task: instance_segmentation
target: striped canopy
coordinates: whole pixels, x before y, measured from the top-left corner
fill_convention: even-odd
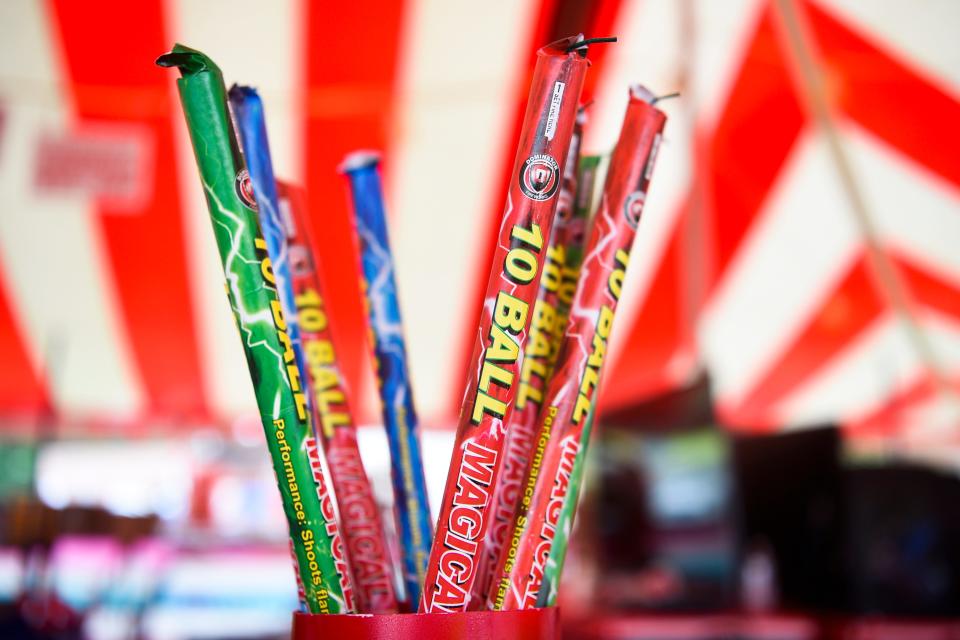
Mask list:
[[[352,254],[345,185],[334,169],[345,153],[358,148],[383,149],[385,181],[417,406],[426,425],[453,425],[494,234],[509,177],[535,48],[558,36],[620,36],[619,44],[593,47],[584,101],[592,101],[585,149],[599,154],[612,148],[632,81],[684,96],[663,106],[671,116],[615,329],[602,406],[620,408],[709,372],[722,420],[740,428],[769,430],[826,420],[842,422],[849,434],[938,449],[960,445],[960,52],[956,42],[960,3],[943,0],[893,4],[851,0],[593,0],[408,0],[383,3],[227,0],[66,1],[8,0],[0,7],[0,333],[0,427],[15,431],[43,423],[84,430],[135,432],[235,424],[256,414],[248,373],[222,288],[222,277],[173,80],[152,61],[177,40],[211,54],[230,81],[253,85],[264,95],[277,174],[306,185],[342,359],[365,422],[378,419],[357,270]]]

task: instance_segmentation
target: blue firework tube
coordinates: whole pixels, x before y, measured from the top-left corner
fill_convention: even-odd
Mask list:
[[[420,445],[418,422],[414,406],[394,272],[394,264],[389,244],[377,155],[366,152],[348,154],[340,168],[349,181],[354,213],[354,228],[358,245],[384,421],[391,453],[391,473],[395,502],[395,510],[402,549],[404,579],[407,600],[415,606],[419,599],[433,536]]]
[[[287,320],[288,334],[301,380],[306,380],[306,361],[303,352],[291,273],[286,229],[280,213],[279,198],[269,147],[263,104],[258,92],[250,87],[233,85],[229,91],[229,102],[237,127],[258,207],[258,219],[267,247],[283,313]]]
[[[292,351],[301,386],[305,386],[309,380],[302,343],[291,270],[286,228],[291,222],[282,218],[279,203],[279,196],[271,159],[262,100],[254,88],[235,85],[229,91],[229,103],[238,131],[258,208],[257,215],[261,232],[264,238],[281,308],[286,321],[288,343],[281,346]],[[352,573],[342,541],[338,519],[331,510],[327,526],[333,541],[332,554],[342,583],[349,596],[349,609],[353,609]],[[311,459],[318,463],[321,457],[317,436],[309,408],[312,404],[310,394],[306,394],[307,404],[307,437],[303,443]],[[312,469],[317,486],[330,486],[322,465],[313,463]]]

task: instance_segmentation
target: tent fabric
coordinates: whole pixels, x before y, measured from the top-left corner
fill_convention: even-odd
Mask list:
[[[224,69],[227,79],[257,86],[265,100],[277,173],[306,186],[346,373],[365,423],[378,420],[356,265],[352,263],[345,186],[334,169],[347,150],[380,148],[418,413],[429,427],[453,424],[462,391],[464,365],[526,93],[532,51],[550,37],[577,32],[620,36],[619,44],[596,48],[585,99],[593,100],[585,149],[604,153],[614,143],[631,81],[684,95],[663,105],[670,119],[611,345],[611,358],[602,397],[605,410],[616,412],[710,373],[719,418],[743,430],[766,430],[827,421],[844,423],[852,436],[908,439],[925,447],[957,442],[960,407],[960,215],[960,57],[952,27],[960,22],[960,4],[942,0],[898,4],[829,0],[785,2],[498,0],[482,3],[442,0],[346,3],[157,0],[104,2],[98,12],[64,0],[3,2],[0,17],[7,27],[0,64],[0,422],[9,428],[42,420],[128,430],[147,423],[173,429],[248,420],[256,414],[249,380],[222,290],[222,278],[172,78],[151,63],[176,40],[203,49]],[[907,317],[895,307],[874,266],[832,143],[841,146],[882,250],[908,296]],[[836,139],[816,119],[789,30],[793,15],[820,76]]]

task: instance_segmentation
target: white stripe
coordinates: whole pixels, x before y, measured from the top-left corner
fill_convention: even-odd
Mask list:
[[[782,403],[778,412],[785,423],[795,425],[810,424],[863,414],[875,408],[918,377],[923,370],[903,326],[891,314],[887,314],[856,339],[850,343],[812,380],[801,386]],[[924,322],[924,329],[934,348],[944,362],[951,363],[949,374],[960,370],[960,324],[928,313]],[[931,430],[937,426],[933,423],[929,423]]]
[[[659,105],[668,115],[664,138],[642,224],[638,232],[619,310],[610,350],[614,369],[618,358],[626,356],[623,347],[662,260],[681,205],[690,190],[693,123],[689,121],[690,114],[695,114],[698,128],[708,129],[712,127],[740,64],[750,34],[759,15],[757,0],[738,0],[735,4],[703,2],[693,4],[693,34],[682,33],[680,4],[669,0],[649,0],[642,2],[625,2],[615,29],[620,41],[608,51],[607,67],[597,92],[596,103],[591,109],[585,147],[590,152],[607,151],[614,146],[622,123],[628,85],[641,81],[658,95],[680,89],[682,97]],[[692,55],[690,86],[677,87],[684,55]],[[674,376],[686,375],[692,363],[684,359],[670,364]],[[692,257],[694,268],[706,258],[698,255]]]
[[[94,414],[120,418],[137,412],[142,406],[143,392],[124,333],[98,221],[87,199],[36,194],[32,185],[37,140],[42,132],[66,133],[69,122],[69,107],[60,89],[66,81],[51,54],[59,48],[43,5],[30,2],[0,2],[0,22],[8,27],[0,46],[0,85],[6,117],[2,134],[3,167],[0,176],[0,255],[14,314],[25,329],[23,337],[37,370],[49,356],[52,399],[57,410],[75,418]]]
[[[605,71],[597,87],[595,104],[590,107],[590,119],[585,138],[584,149],[589,153],[610,151],[619,137],[629,85],[640,82],[656,94],[666,93],[679,89],[676,85],[679,60],[678,16],[680,3],[669,0],[648,0],[643,2],[624,2],[613,31],[618,37],[618,43],[599,46],[610,47],[605,53]]]
[[[891,52],[892,56],[934,78],[945,90],[960,94],[960,49],[957,45],[957,27],[960,23],[960,4],[954,0],[926,0],[918,2],[843,0],[817,0],[831,13],[836,14],[839,20],[848,23],[848,27],[880,45],[881,49]]]
[[[905,440],[924,445],[929,449],[935,448],[941,444],[953,440],[956,447],[957,427],[960,422],[960,411],[955,397],[951,398],[942,394],[937,394],[923,402],[918,404],[907,411],[908,416],[905,430],[901,435]],[[954,458],[955,467],[960,458]]]
[[[867,131],[850,124],[844,130],[844,140],[856,177],[864,192],[867,208],[886,244],[908,255],[921,264],[931,264],[936,270],[948,273],[960,287],[960,252],[957,245],[960,240],[960,188],[931,173]]]
[[[172,40],[203,50],[221,67],[228,85],[234,81],[256,87],[264,100],[273,164],[278,177],[301,177],[302,154],[297,90],[301,85],[300,48],[296,43],[301,34],[299,10],[300,4],[294,0],[268,3],[219,0],[203,2],[172,0],[168,5]],[[255,397],[241,345],[223,288],[223,272],[198,175],[196,163],[180,107],[174,108],[178,171],[184,204],[187,253],[204,382],[211,407],[215,414],[226,417],[256,413]],[[239,46],[243,41],[242,35],[257,46]],[[231,17],[226,24],[223,16]]]
[[[528,52],[522,49],[534,18],[534,1],[493,0],[480,6],[467,0],[416,0],[405,10],[409,12],[401,53],[397,137],[391,141],[391,160],[385,180],[392,221],[391,233],[418,412],[424,422],[449,421],[449,408],[463,388],[459,369],[465,326],[476,323],[472,297],[477,279],[486,279],[487,222],[490,212],[503,204],[492,200],[502,162],[510,160],[499,155],[514,113],[512,97]],[[469,38],[461,27],[469,25]]]
[[[823,298],[859,252],[860,242],[840,184],[829,158],[824,139],[807,129],[801,135],[787,160],[769,197],[733,259],[706,312],[700,328],[700,340],[706,361],[714,377],[715,392],[722,402],[736,402],[750,389],[822,304]]]
[[[221,69],[228,89],[234,83],[251,86],[257,89],[264,102],[272,158],[276,175],[291,181],[301,181],[304,150],[302,146],[301,92],[303,85],[303,60],[306,49],[300,46],[304,29],[302,25],[301,4],[298,0],[275,0],[271,2],[260,2],[256,0],[167,0],[170,17],[168,24],[172,40],[200,49],[212,58]]]
[[[700,0],[694,4],[694,23],[693,30],[695,63],[692,84],[688,91],[691,95],[688,99],[694,101],[698,111],[698,125],[709,131],[715,127],[722,108],[729,100],[729,96],[761,18],[768,3],[761,0],[740,0],[721,2],[710,0]]]
[[[949,443],[952,447],[952,467],[960,467],[960,439],[957,427],[960,423],[960,398],[955,391],[951,393],[938,390],[931,397],[911,408],[904,431],[899,435],[908,445],[921,450],[933,451]],[[927,329],[935,345],[941,351],[941,355],[951,354],[953,356],[943,358],[951,363],[951,370],[945,373],[954,380],[960,370],[960,326],[955,319],[947,319],[933,314],[927,321]]]
[[[646,0],[642,2],[624,2],[614,31],[620,39],[608,51],[603,81],[597,86],[597,101],[591,110],[592,119],[585,143],[587,151],[610,149],[618,138],[627,86],[640,81],[659,94],[680,90],[683,95],[672,104],[666,103],[664,108],[673,108],[678,103],[696,109],[698,126],[711,130],[727,97],[760,16],[761,0],[735,0],[719,3],[708,0],[692,3],[692,33],[683,33],[681,3],[670,0]],[[690,86],[678,87],[685,56],[692,56]],[[673,136],[678,136],[678,128],[674,127]]]

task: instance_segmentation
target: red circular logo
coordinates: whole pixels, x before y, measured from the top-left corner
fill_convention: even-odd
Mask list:
[[[628,196],[624,205],[624,215],[629,225],[633,228],[637,227],[641,217],[645,199],[645,193],[641,191],[635,191]]]
[[[238,197],[245,206],[253,210],[257,211],[257,206],[251,179],[247,170],[243,169],[237,175],[235,181],[235,190]]]
[[[519,181],[521,190],[525,196],[536,201],[542,201],[547,200],[555,194],[559,186],[559,169],[558,164],[554,158],[547,154],[536,154],[526,160],[520,170]]]

